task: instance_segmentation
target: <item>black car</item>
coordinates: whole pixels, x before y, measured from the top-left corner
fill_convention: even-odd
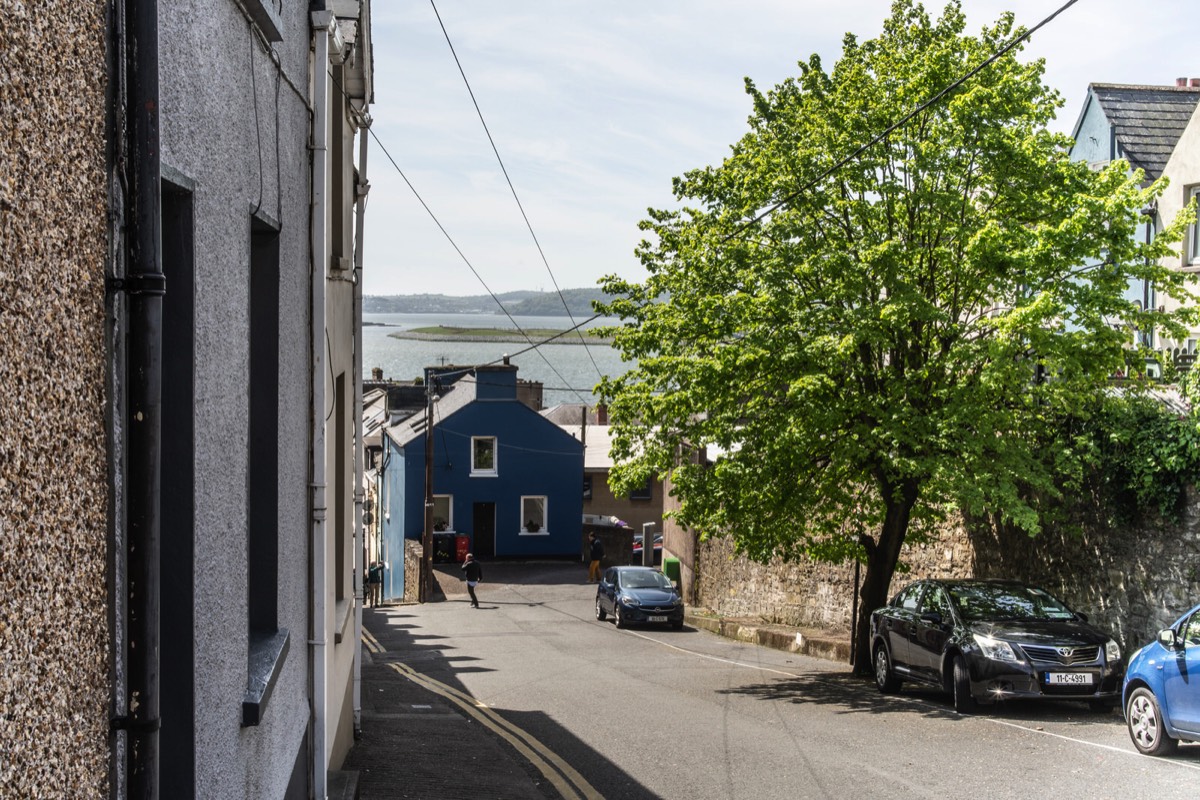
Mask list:
[[[910,584],[871,616],[872,663],[876,682],[880,692],[896,692],[905,681],[937,687],[952,695],[956,711],[972,711],[978,703],[989,703],[1009,698],[1035,698],[1088,701],[1096,710],[1111,710],[1119,701],[1124,667],[1118,642],[1044,590],[1011,581],[960,580],[924,580]]]
[[[597,589],[595,608],[596,620],[604,621],[611,613],[618,628],[634,623],[654,623],[669,624],[672,628],[679,629],[683,628],[684,612],[684,603],[670,580],[661,572],[654,568],[641,566],[617,566],[604,571]]]

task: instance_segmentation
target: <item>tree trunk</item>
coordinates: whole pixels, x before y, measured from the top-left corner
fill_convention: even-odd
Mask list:
[[[866,566],[860,593],[860,608],[854,638],[855,645],[853,669],[856,674],[871,674],[872,668],[870,614],[887,603],[890,585],[906,535],[912,511],[919,493],[919,483],[913,479],[901,483],[897,491],[885,491],[883,495],[885,503],[885,516],[878,540],[865,539],[863,543],[867,551]]]

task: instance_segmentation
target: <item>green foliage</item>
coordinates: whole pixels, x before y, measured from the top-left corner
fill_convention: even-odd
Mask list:
[[[1061,100],[1042,83],[1043,63],[1007,55],[864,154],[806,191],[795,193],[838,160],[996,52],[1018,32],[1010,14],[972,38],[956,1],[935,21],[912,0],[896,0],[880,38],[862,43],[847,35],[841,60],[827,73],[816,56],[800,64],[800,75],[765,93],[746,81],[753,108],[748,130],[721,165],[691,171],[673,182],[682,209],[650,210],[638,254],[649,275],[642,284],[609,277],[602,283],[612,299],[599,309],[624,320],[606,332],[636,369],[601,384],[614,423],[617,491],[628,491],[652,474],[672,474],[684,523],[701,530],[730,532],[740,550],[763,561],[777,554],[837,560],[879,556],[873,578],[886,584],[909,529],[919,533],[948,508],[994,513],[1036,534],[1043,511],[1030,497],[1050,501],[1079,487],[1094,451],[1088,436],[1061,423],[1078,407],[1096,402],[1111,375],[1124,367],[1130,328],[1152,325],[1168,334],[1181,332],[1177,317],[1131,307],[1122,294],[1132,278],[1151,278],[1160,295],[1188,298],[1181,276],[1158,265],[1183,224],[1178,221],[1152,244],[1139,241],[1137,212],[1162,192],[1161,184],[1142,189],[1142,174],[1117,161],[1098,173],[1066,157],[1069,140],[1045,129]],[[697,447],[725,453],[709,467],[679,457]],[[751,223],[756,214],[781,202],[779,210]]]
[[[1095,463],[1092,479],[1104,510],[1116,520],[1126,521],[1157,515],[1172,520],[1177,519],[1187,487],[1200,481],[1200,412],[1195,401],[1197,383],[1194,373],[1184,385],[1185,393],[1192,392],[1190,413],[1179,413],[1150,397],[1118,395],[1105,398],[1097,415],[1086,422],[1086,429],[1095,442]]]

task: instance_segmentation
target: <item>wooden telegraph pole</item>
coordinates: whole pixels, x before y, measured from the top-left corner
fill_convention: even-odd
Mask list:
[[[433,595],[432,557],[433,545],[433,424],[434,420],[433,413],[434,403],[433,376],[430,372],[426,378],[426,392],[427,396],[425,436],[425,493],[421,595],[421,602],[429,602]]]

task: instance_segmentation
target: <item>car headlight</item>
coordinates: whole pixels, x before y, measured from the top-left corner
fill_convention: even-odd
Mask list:
[[[1008,642],[977,634],[972,635],[985,657],[994,660],[1013,663],[1019,663],[1021,660]]]
[[[640,601],[633,597],[625,595],[622,595],[619,599],[622,604],[627,606],[636,607],[640,606]]]
[[[1105,646],[1105,652],[1106,660],[1110,663],[1120,660],[1121,656],[1121,651],[1118,643],[1114,640],[1110,639]]]

